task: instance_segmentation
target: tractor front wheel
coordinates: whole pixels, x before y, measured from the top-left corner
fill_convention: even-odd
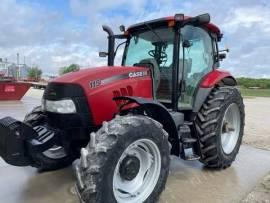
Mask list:
[[[99,203],[108,202],[113,203],[117,202],[119,203],[130,202],[128,203],[156,202],[160,194],[163,190],[165,186],[169,170],[170,153],[168,139],[168,135],[163,129],[161,124],[148,117],[139,115],[129,115],[125,116],[118,116],[110,122],[105,122],[100,130],[91,134],[90,142],[86,148],[81,150],[80,164],[76,166],[77,186],[77,191],[82,201],[86,203]]]
[[[233,87],[228,87],[218,87],[214,88],[203,105],[195,121],[195,125],[199,139],[201,149],[202,156],[200,161],[208,167],[215,168],[224,168],[229,167],[234,160],[239,150],[241,143],[243,135],[245,114],[244,113],[244,107],[243,100],[237,88]]]

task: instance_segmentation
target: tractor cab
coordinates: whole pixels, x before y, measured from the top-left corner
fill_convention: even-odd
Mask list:
[[[187,17],[181,14],[177,14],[173,17],[170,17],[158,19],[137,24],[130,26],[127,30],[121,25],[121,29],[125,33],[122,35],[115,35],[115,38],[123,38],[126,40],[122,63],[123,66],[132,66],[147,67],[151,69],[153,81],[153,97],[162,103],[167,107],[176,110],[192,110],[194,106],[194,99],[200,83],[207,74],[217,68],[220,60],[217,43],[221,39],[222,35],[218,27],[210,23],[210,18],[208,14],[204,14],[193,18]],[[109,53],[114,51],[109,49],[108,54],[108,64],[113,63],[113,60]],[[109,48],[112,47],[112,43],[109,39]]]

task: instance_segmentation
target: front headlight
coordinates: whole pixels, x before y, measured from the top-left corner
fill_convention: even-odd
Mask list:
[[[74,103],[71,99],[64,99],[62,100],[55,101],[51,100],[43,100],[42,103],[42,109],[45,111],[56,113],[61,113],[65,114],[72,113],[76,113],[76,107]]]

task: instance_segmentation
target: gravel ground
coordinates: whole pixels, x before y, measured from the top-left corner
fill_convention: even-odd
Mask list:
[[[246,118],[245,133],[243,141],[244,143],[261,149],[270,150],[270,98],[265,98],[259,97],[255,98],[244,98]]]
[[[266,150],[270,150],[270,98],[264,98],[258,97],[256,98],[248,98],[244,99],[246,116],[246,120],[245,133],[243,141],[246,144],[262,149]],[[270,172],[247,196],[242,202],[245,203],[270,203]]]
[[[270,174],[269,174],[253,189],[254,190],[250,192],[244,200],[242,200],[242,203],[270,203]]]

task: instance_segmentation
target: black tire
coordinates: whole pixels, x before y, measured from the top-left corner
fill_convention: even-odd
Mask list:
[[[240,93],[236,87],[230,87],[226,86],[224,87],[215,87],[210,94],[204,103],[196,117],[195,124],[196,129],[199,136],[199,140],[201,149],[202,156],[200,160],[206,167],[215,168],[222,168],[224,169],[230,166],[235,159],[240,147],[242,140],[244,129],[244,123],[245,117],[243,100]],[[222,121],[226,110],[233,102],[238,106],[240,113],[240,130],[238,139],[236,144],[231,153],[228,154],[224,152],[221,143],[221,135]]]
[[[157,202],[160,194],[164,190],[168,175],[170,159],[169,157],[170,153],[168,138],[168,134],[163,129],[161,124],[148,117],[139,115],[129,115],[125,116],[118,116],[110,122],[105,122],[100,130],[98,130],[94,137],[95,141],[91,140],[86,149],[88,152],[87,158],[88,166],[87,168],[83,167],[82,162],[82,155],[80,163],[76,168],[77,183],[76,185],[77,191],[82,202],[89,203],[103,203],[108,202],[113,203],[117,202],[113,192],[113,180],[114,170],[118,162],[120,157],[126,148],[132,143],[137,140],[144,139],[148,139],[154,142],[157,146],[161,156],[161,164],[160,175],[156,184],[152,192],[144,202],[152,203]],[[92,141],[95,143],[94,147],[90,145]]]
[[[31,159],[32,157],[33,162],[32,166],[38,168],[39,171],[50,171],[60,169],[68,166],[72,164],[76,157],[75,156],[71,151],[67,152],[67,150],[65,150],[66,156],[61,158],[53,159],[46,156],[41,152],[42,153],[31,154]],[[46,122],[46,117],[42,111],[41,106],[37,106],[29,113],[25,116],[24,121],[26,123],[33,127],[40,125]]]

